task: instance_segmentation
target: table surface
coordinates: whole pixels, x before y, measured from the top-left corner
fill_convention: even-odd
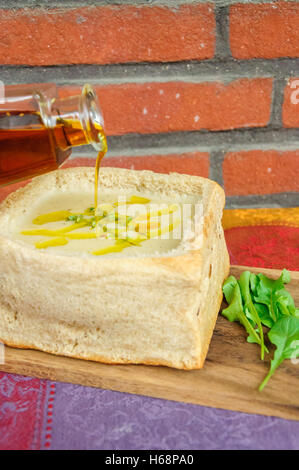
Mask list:
[[[111,391],[14,375],[0,372],[0,449],[108,449],[112,450],[131,449],[191,450],[196,449],[299,449],[299,422],[286,420],[280,418],[249,414]],[[282,269],[299,270],[299,208],[295,209],[263,209],[226,211],[223,220],[226,239],[232,264]]]

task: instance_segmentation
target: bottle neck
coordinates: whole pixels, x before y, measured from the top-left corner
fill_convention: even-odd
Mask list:
[[[41,93],[37,93],[35,97],[39,104],[40,114],[44,124],[54,135],[58,147],[64,150],[73,147],[90,144],[99,152],[106,152],[106,140],[103,127],[104,125],[102,114],[98,103],[97,96],[93,89],[90,85],[84,85],[82,93],[63,98],[48,99]]]

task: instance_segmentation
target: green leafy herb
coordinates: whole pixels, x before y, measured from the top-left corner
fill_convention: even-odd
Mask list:
[[[264,388],[270,378],[281,363],[286,359],[296,359],[299,355],[299,319],[293,316],[286,316],[279,319],[272,327],[268,334],[270,341],[277,346],[271,364],[270,370],[259,388],[260,392]]]
[[[223,291],[229,306],[221,312],[230,321],[239,321],[245,328],[248,334],[247,342],[256,343],[261,346],[261,358],[264,359],[264,353],[269,352],[264,343],[264,334],[262,325],[269,328],[268,335],[270,342],[277,346],[274,356],[271,362],[270,371],[259,388],[259,390],[262,390],[274,372],[284,359],[294,359],[299,356],[299,310],[295,306],[294,301],[291,295],[285,288],[285,284],[290,283],[290,275],[288,271],[284,269],[277,280],[273,280],[262,274],[255,274],[248,271],[243,272],[238,280],[233,276],[229,276],[223,284]]]
[[[266,305],[257,303],[254,302],[254,305],[257,312],[259,316],[261,323],[269,328],[270,328],[273,326],[274,322],[270,316],[269,313],[269,311]]]
[[[256,325],[258,330],[261,348],[261,359],[264,359],[265,346],[264,343],[264,338],[261,320],[255,307],[251,297],[250,288],[250,271],[245,271],[240,275],[239,284],[240,288],[242,297],[244,304],[244,310],[246,317],[250,319]],[[254,337],[253,338],[251,334],[247,340],[251,342],[256,342]]]
[[[262,344],[261,338],[247,317],[244,311],[240,286],[237,280],[234,276],[230,276],[224,283],[223,287],[223,291],[229,306],[221,312],[231,322],[235,321],[239,321],[245,328],[250,338],[250,342],[254,342],[260,345]]]
[[[284,287],[284,284],[290,283],[290,276],[288,270],[283,270],[280,277],[277,280],[273,280],[262,274],[255,275],[255,280],[253,281],[253,274],[251,277],[251,286],[253,289],[254,302],[266,305],[268,308],[269,317],[275,322],[283,315],[293,315],[295,311],[295,307],[294,302],[291,296]]]

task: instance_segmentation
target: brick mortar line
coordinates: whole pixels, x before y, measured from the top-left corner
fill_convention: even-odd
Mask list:
[[[210,154],[209,176],[209,178],[215,181],[222,186],[224,185],[223,175],[223,171],[222,168],[225,155],[225,151],[223,150],[220,150],[216,151],[211,151]]]
[[[283,126],[282,115],[282,111],[284,100],[284,91],[287,84],[287,79],[275,79],[273,85],[272,99],[271,104],[272,108],[271,109],[270,126],[274,128],[278,128]],[[298,110],[299,112],[299,107]]]
[[[216,31],[216,40],[215,59],[218,60],[230,58],[232,57],[231,53],[229,35],[229,6],[220,6],[216,5],[215,9]]]
[[[297,207],[299,200],[299,192],[282,192],[284,193],[279,193],[260,195],[233,196],[226,196],[226,208],[244,208],[265,207],[265,203],[269,208],[280,207]]]
[[[137,63],[109,64],[103,65],[91,64],[39,66],[15,65],[0,65],[0,78],[3,82],[16,83],[47,81],[53,81],[60,85],[77,85],[87,81],[93,84],[105,85],[110,84],[139,83],[185,81],[192,83],[214,82],[218,80],[225,83],[244,78],[288,78],[294,76],[299,76],[299,58],[256,59],[238,60],[229,58],[225,60],[213,59],[204,60],[199,62],[189,61],[166,63]]]
[[[174,138],[171,134],[167,136],[160,134],[155,134],[146,136],[136,135],[133,140],[131,135],[108,137],[108,152],[107,156],[111,157],[126,156],[134,157],[143,156],[176,154],[198,152],[206,152],[210,154],[213,168],[213,173],[217,174],[218,159],[223,154],[230,152],[257,150],[267,151],[272,150],[280,152],[289,151],[294,151],[299,149],[299,138],[290,142],[290,137],[284,142],[279,139],[269,142],[262,142],[255,138],[250,144],[247,140],[236,142],[234,141],[230,143],[223,141],[223,135],[217,143],[211,141],[215,140],[214,134],[209,137],[210,143],[206,142],[206,134],[201,135],[202,140],[192,141],[192,136],[189,140],[185,135],[177,134],[175,137],[177,144],[175,144]],[[72,156],[76,157],[95,157],[96,155],[92,146],[85,146],[73,150]],[[287,133],[288,137],[292,134]]]
[[[220,150],[231,151],[261,149],[263,150],[276,149],[280,151],[299,149],[299,139],[298,128],[293,129],[282,129],[278,130],[264,129],[239,129],[227,131],[203,131],[175,132],[155,134],[128,134],[120,136],[108,136],[108,143],[114,154],[121,152],[128,154],[134,149],[135,153],[142,149],[146,152],[163,153],[163,149],[171,150],[174,154],[179,149],[185,151],[196,151],[198,150],[211,152]]]
[[[248,4],[248,0],[156,0],[151,0],[151,4],[148,0],[138,0],[138,5],[136,0],[82,0],[27,0],[10,0],[8,3],[7,0],[0,0],[0,8],[11,10],[15,9],[32,8],[37,8],[52,9],[62,7],[65,9],[78,8],[86,6],[111,6],[130,5],[143,7],[146,6],[150,7],[153,6],[167,6],[174,9],[178,6],[186,4],[189,5],[211,3],[217,6],[223,7],[232,5],[237,3]],[[270,4],[277,3],[278,0],[251,0],[250,3],[257,4]],[[291,3],[296,3],[298,0],[287,0]]]

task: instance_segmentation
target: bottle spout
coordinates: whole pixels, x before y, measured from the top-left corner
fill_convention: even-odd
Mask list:
[[[97,151],[106,152],[107,146],[106,137],[104,131],[104,122],[103,115],[101,111],[97,96],[93,88],[89,84],[85,84],[82,90],[80,107],[81,113],[81,120],[83,129],[89,144],[90,142]]]

